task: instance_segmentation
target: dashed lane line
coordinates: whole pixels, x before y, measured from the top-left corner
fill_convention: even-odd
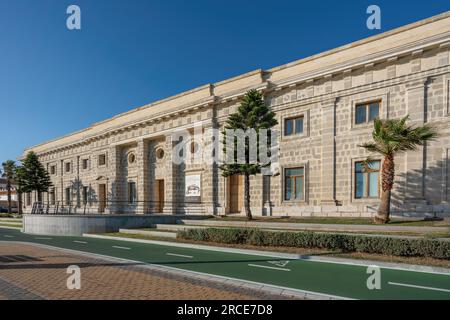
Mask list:
[[[188,258],[192,259],[193,257],[193,256],[178,254],[170,253],[166,253],[166,255],[179,257]]]
[[[130,250],[132,249],[128,247],[116,246],[112,246],[113,248],[126,250]]]
[[[437,288],[431,287],[421,286],[409,284],[392,282],[388,282],[388,284],[398,286],[408,287],[413,288],[420,289],[437,291],[446,292],[450,292],[450,290],[448,289]]]
[[[274,267],[261,265],[252,264],[248,264],[248,266],[262,268],[270,269],[274,270],[285,271],[291,271],[291,269],[283,268]]]

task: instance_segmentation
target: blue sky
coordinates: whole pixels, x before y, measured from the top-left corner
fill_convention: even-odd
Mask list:
[[[119,113],[204,84],[218,81],[259,68],[268,68],[283,64],[449,10],[450,6],[447,1],[370,1],[356,0],[352,1],[222,0],[161,1],[139,0],[0,0],[0,116],[1,120],[0,161],[19,156],[24,148],[83,128]],[[366,28],[366,8],[371,4],[379,5],[382,11],[382,30],[370,30]],[[71,3],[81,7],[82,30],[69,31],[66,27],[66,9]]]

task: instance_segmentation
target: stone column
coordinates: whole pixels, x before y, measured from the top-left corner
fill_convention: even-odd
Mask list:
[[[120,151],[120,147],[114,145],[109,147],[108,154],[108,175],[107,198],[108,202],[107,207],[108,207],[107,211],[110,213],[121,213],[122,205],[121,201],[124,200],[123,196],[123,192],[124,188],[121,184],[120,174],[121,166],[120,162],[121,158]]]
[[[173,163],[172,159],[173,155],[173,148],[172,135],[168,133],[165,137],[165,145],[164,149],[166,150],[165,165],[164,189],[165,195],[165,199],[163,207],[163,214],[176,214],[176,179],[176,175],[177,165]]]
[[[414,151],[408,151],[406,155],[406,169],[405,200],[411,203],[420,204],[426,204],[425,197],[425,175],[426,147],[419,147]],[[407,112],[410,117],[409,124],[420,126],[427,122],[427,105],[426,96],[428,79],[421,79],[410,83],[406,85],[407,93]]]
[[[77,200],[76,204],[77,208],[80,208],[81,206],[81,192],[80,187],[81,189],[80,171],[80,156],[77,156],[77,167],[76,182],[76,186]]]
[[[47,206],[50,205],[49,193],[49,189],[46,193],[46,199],[47,203],[46,204]],[[50,172],[49,169],[49,163],[47,163],[46,166],[47,173]]]
[[[149,202],[151,197],[150,196],[148,176],[149,176],[149,146],[147,142],[141,138],[138,142],[136,159],[138,168],[137,194],[138,206],[137,212],[145,214],[149,213],[150,204]]]
[[[333,99],[328,99],[322,102],[321,110],[322,112],[322,121],[321,142],[322,146],[321,161],[322,165],[321,174],[321,204],[328,206],[336,206],[336,195],[335,190],[336,178],[335,167],[336,163],[335,150],[335,128],[336,124],[335,117],[335,106],[338,99],[332,98]]]
[[[63,178],[64,172],[64,164],[63,160],[60,160],[60,193],[61,197],[60,200],[61,200],[60,204],[60,208],[64,208],[65,204],[65,199],[64,182],[64,176]]]

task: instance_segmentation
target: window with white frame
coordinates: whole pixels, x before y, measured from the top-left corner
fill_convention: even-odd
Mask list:
[[[293,168],[284,168],[284,201],[300,201],[304,200],[305,174],[305,167],[297,167]]]
[[[287,136],[299,135],[303,134],[304,128],[304,116],[297,116],[299,117],[288,118],[284,120],[284,135]]]
[[[378,161],[371,161],[367,163],[362,161],[355,162],[355,199],[372,198],[379,198],[380,194],[380,169],[381,161],[377,160]]]
[[[381,101],[377,100],[379,101],[374,101],[366,103],[359,103],[355,105],[355,124],[361,124],[373,122],[375,119],[379,117],[380,111]]]

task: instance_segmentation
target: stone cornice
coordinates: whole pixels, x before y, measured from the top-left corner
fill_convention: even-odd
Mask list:
[[[434,47],[438,47],[442,44],[448,43],[450,38],[450,31],[449,33],[441,34],[431,38],[419,42],[401,46],[380,52],[376,54],[368,56],[362,56],[328,68],[314,70],[313,72],[305,73],[288,78],[278,82],[271,82],[271,86],[272,90],[278,91],[293,85],[328,77],[330,75],[334,76],[340,73],[348,73],[357,68],[363,68],[372,67],[376,64],[384,62],[394,62],[400,57],[410,55],[416,55],[421,53],[426,50]]]

